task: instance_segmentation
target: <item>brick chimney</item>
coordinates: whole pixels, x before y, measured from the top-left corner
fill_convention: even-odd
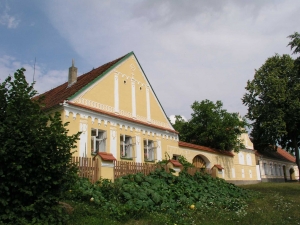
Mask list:
[[[74,61],[72,58],[72,65],[69,69],[68,82],[68,87],[72,86],[73,84],[77,82],[77,69],[74,65]]]

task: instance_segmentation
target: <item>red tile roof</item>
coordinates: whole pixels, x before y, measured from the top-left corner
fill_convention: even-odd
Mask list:
[[[34,98],[38,98],[42,96],[45,98],[43,102],[45,105],[44,110],[47,110],[57,106],[61,103],[62,103],[83,88],[99,76],[105,72],[114,65],[120,61],[131,53],[128,54],[94,69],[87,73],[82,75],[77,78],[77,82],[72,85],[73,86],[68,87],[68,81],[63,84],[40,95]]]
[[[98,154],[100,156],[102,160],[109,161],[114,161],[117,159],[110,153],[102,152],[98,152],[97,156]]]
[[[215,167],[219,169],[220,170],[224,169],[221,165],[217,164],[216,164],[212,167]]]
[[[255,154],[258,156],[260,156],[272,158],[279,160],[289,161],[294,163],[296,162],[296,158],[289,153],[283,149],[279,147],[277,147],[277,151],[265,150],[267,151],[260,152],[256,151]]]
[[[277,152],[279,155],[287,160],[295,163],[296,162],[296,158],[283,149],[279,147],[277,148]]]
[[[182,165],[179,161],[175,160],[169,160],[169,162],[170,162],[174,165],[172,166],[181,167]]]
[[[215,149],[203,146],[193,144],[180,141],[179,142],[179,146],[184,147],[192,148],[193,149],[205,151],[217,154],[221,154],[233,157],[235,155],[232,152],[220,150]]]

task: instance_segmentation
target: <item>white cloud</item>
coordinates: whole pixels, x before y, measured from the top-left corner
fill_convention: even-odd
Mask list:
[[[5,56],[0,57],[0,84],[9,76],[13,76],[17,69],[24,68],[26,69],[25,74],[26,79],[28,83],[32,83],[34,78],[35,82],[34,88],[40,93],[43,93],[48,90],[57,86],[67,81],[68,71],[66,70],[46,70],[45,65],[41,65],[37,64],[34,67],[34,62],[22,62],[18,61],[15,57],[5,55]]]
[[[14,16],[11,16],[9,13],[10,9],[7,4],[6,6],[5,4],[5,6],[2,12],[0,12],[0,24],[6,26],[11,29],[13,29],[17,27],[20,22],[21,21]]]
[[[299,28],[297,19],[300,6],[300,2],[295,0],[283,1],[235,1],[231,0],[217,1],[195,1],[189,0],[180,2],[171,0],[161,1],[137,1],[129,2],[112,1],[101,3],[91,0],[88,5],[84,2],[67,0],[63,2],[53,1],[46,8],[46,12],[52,24],[82,58],[95,67],[121,56],[133,50],[136,54],[159,99],[167,113],[185,115],[188,119],[191,112],[190,105],[197,100],[209,99],[213,101],[222,100],[226,109],[230,112],[240,112],[243,116],[246,112],[246,107],[242,105],[241,99],[244,93],[247,80],[253,78],[254,70],[260,67],[266,59],[276,53],[289,53],[287,36]]]

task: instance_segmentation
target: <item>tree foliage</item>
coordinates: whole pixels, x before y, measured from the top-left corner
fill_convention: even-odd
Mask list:
[[[291,40],[288,45],[289,46],[291,47],[291,50],[293,50],[293,54],[295,54],[300,53],[300,34],[296,32],[293,34],[288,36],[288,38],[292,39]]]
[[[149,213],[160,213],[171,216],[174,219],[165,223],[153,223],[157,224],[195,224],[194,217],[187,212],[196,210],[203,211],[215,209],[219,212],[224,210],[231,213],[246,212],[247,206],[247,201],[254,197],[256,194],[227,182],[223,179],[213,177],[205,173],[197,172],[193,176],[183,171],[179,172],[179,176],[175,176],[167,172],[163,169],[157,169],[148,175],[140,174],[132,174],[118,178],[112,183],[106,180],[101,180],[95,185],[91,184],[88,180],[82,179],[78,180],[77,184],[67,196],[69,199],[76,202],[81,201],[86,202],[92,200],[91,205],[95,205],[98,211],[110,217],[120,221],[124,224],[130,219],[138,219]],[[78,217],[83,214],[73,214]],[[194,204],[194,208],[189,207]]]
[[[179,132],[180,140],[191,143],[210,147],[223,150],[233,150],[237,151],[241,148],[244,148],[242,141],[239,137],[242,133],[246,132],[245,128],[247,125],[245,118],[240,118],[238,113],[230,113],[223,109],[223,105],[221,101],[216,101],[216,103],[209,100],[204,100],[200,102],[196,101],[191,106],[193,112],[191,115],[192,118],[186,123],[180,116],[176,116],[174,127]]]
[[[59,113],[52,116],[45,114],[41,109],[41,101],[32,99],[36,93],[32,85],[27,84],[24,74],[25,69],[21,68],[14,74],[14,78],[9,76],[0,86],[0,182],[0,222],[12,224],[46,223],[57,224],[63,220],[62,211],[57,202],[61,199],[63,193],[74,180],[76,176],[76,168],[70,162],[72,154],[71,149],[76,146],[73,145],[78,138],[78,134],[71,136],[67,135],[66,123],[63,126]]]
[[[243,97],[243,102],[248,108],[248,112],[247,117],[253,121],[253,129],[251,134],[254,141],[255,148],[262,151],[275,146],[280,145],[284,148],[296,154],[296,161],[299,168],[299,152],[298,150],[300,143],[300,74],[299,57],[295,60],[288,55],[280,55],[276,54],[275,56],[268,58],[264,64],[255,72],[254,78],[252,81],[248,81],[246,88],[247,92]],[[300,35],[296,32],[288,37],[292,39],[289,45],[292,49],[295,48],[294,53],[299,53],[300,45]]]

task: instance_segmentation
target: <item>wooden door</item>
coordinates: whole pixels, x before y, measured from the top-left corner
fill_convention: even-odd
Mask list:
[[[204,168],[206,167],[206,163],[202,157],[198,155],[199,156],[195,156],[193,160],[193,165],[197,168]]]

